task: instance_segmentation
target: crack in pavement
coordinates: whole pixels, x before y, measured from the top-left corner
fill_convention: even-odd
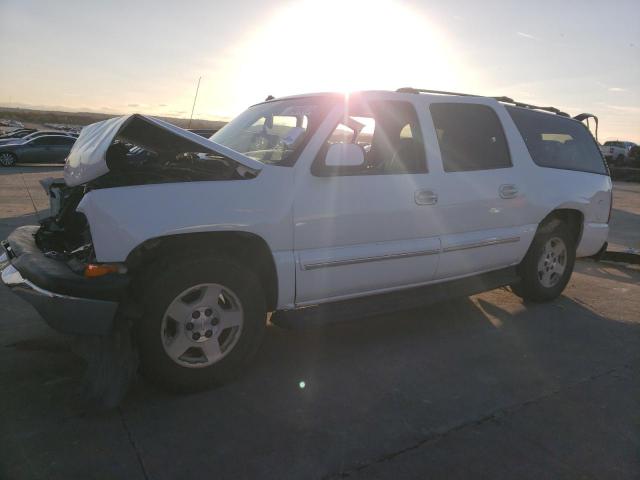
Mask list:
[[[414,444],[396,451],[390,452],[359,465],[355,465],[335,473],[330,473],[322,477],[323,480],[330,480],[340,478],[346,478],[363,471],[373,465],[389,461],[404,454],[418,449],[423,446],[437,441],[446,437],[451,434],[462,430],[471,426],[478,426],[493,421],[498,422],[500,418],[510,415],[526,407],[550,398],[569,389],[579,386],[620,371],[629,369],[633,370],[632,364],[640,360],[639,356],[624,364],[590,376],[548,392],[523,402],[498,409],[488,414],[475,419],[463,422],[448,429],[440,432],[436,431],[426,435],[423,439]]]
[[[149,476],[141,453],[138,448],[131,431],[129,428],[125,418],[124,413],[121,407],[117,407],[117,410],[122,423],[123,427],[127,434],[128,439],[136,455],[143,476],[145,480],[149,480]]]
[[[37,207],[36,208],[35,202],[32,196],[30,191],[23,174],[21,173],[20,172],[20,176],[22,180],[34,210],[34,214],[35,214],[37,219],[40,220]]]

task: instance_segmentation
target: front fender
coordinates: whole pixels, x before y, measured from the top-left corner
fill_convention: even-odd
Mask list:
[[[85,215],[89,224],[97,261],[103,262],[123,262],[134,248],[149,239],[185,233],[227,231],[238,231],[256,234],[265,240],[272,252],[292,250],[292,169],[283,167],[267,167],[256,179],[175,183],[120,187],[92,190],[83,197],[77,209]]]

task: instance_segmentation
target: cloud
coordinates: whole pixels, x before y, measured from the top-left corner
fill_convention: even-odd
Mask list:
[[[141,106],[138,104],[129,104],[126,106],[134,108]]]
[[[626,90],[626,89],[618,87],[612,87],[608,88],[608,91],[613,92],[625,92]]]
[[[522,37],[525,38],[530,39],[537,40],[537,37],[536,37],[532,35],[527,33],[521,32],[517,31],[519,32],[516,32],[517,35]]]
[[[169,105],[165,104],[158,104],[159,107],[166,107]]]
[[[636,114],[640,113],[640,107],[630,106],[610,105],[608,104],[604,106],[609,109],[621,112],[627,113],[631,113]]]

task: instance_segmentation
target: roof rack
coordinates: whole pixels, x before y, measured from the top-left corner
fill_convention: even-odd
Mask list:
[[[444,91],[424,89],[418,89],[410,87],[405,87],[395,90],[399,93],[415,93],[413,94],[425,93],[471,97],[478,97],[491,98],[498,101],[498,102],[511,104],[517,107],[525,108],[535,110],[547,111],[565,117],[570,117],[570,115],[554,107],[542,107],[524,103],[518,102],[506,96],[492,97],[488,97],[480,95]]]

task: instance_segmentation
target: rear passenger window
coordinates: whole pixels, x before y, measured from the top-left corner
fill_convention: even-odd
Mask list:
[[[565,117],[513,107],[506,107],[515,123],[525,143],[534,162],[538,165],[544,167],[583,171],[600,174],[608,174],[600,151],[591,134],[583,124]]]
[[[510,167],[511,162],[504,132],[501,124],[493,109],[485,105],[457,103],[434,103],[429,107],[437,134],[444,170],[448,172],[468,171],[494,169]]]

